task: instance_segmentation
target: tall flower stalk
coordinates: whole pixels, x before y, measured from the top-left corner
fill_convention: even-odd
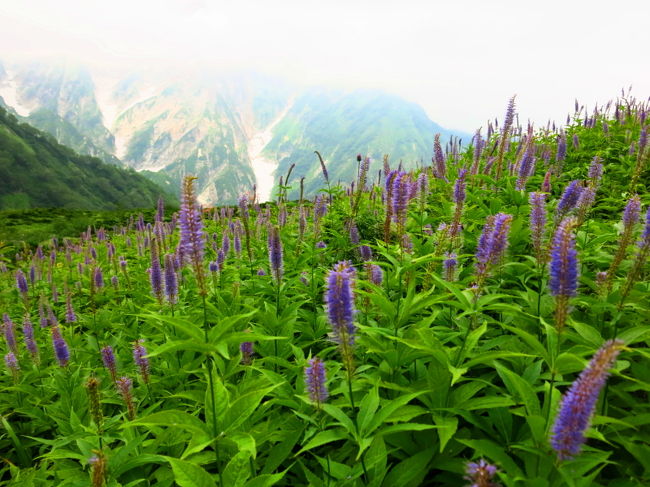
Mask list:
[[[586,367],[562,398],[559,409],[552,432],[551,445],[560,460],[568,460],[577,456],[586,440],[584,434],[590,423],[600,392],[605,384],[611,368],[624,345],[621,340],[610,340],[599,349]]]
[[[568,314],[569,299],[577,295],[578,263],[577,254],[573,232],[576,224],[576,219],[571,217],[563,219],[558,227],[553,238],[550,260],[550,279],[549,283],[551,295],[555,297],[556,304],[555,309],[555,323],[558,333],[562,331],[565,325]]]

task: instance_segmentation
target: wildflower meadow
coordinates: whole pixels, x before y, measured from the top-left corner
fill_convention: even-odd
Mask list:
[[[193,487],[348,486],[396,487],[423,486],[629,487],[650,485],[650,183],[648,135],[650,105],[624,92],[615,101],[588,109],[577,104],[565,124],[539,127],[520,125],[513,96],[501,122],[493,121],[463,144],[455,138],[445,145],[432,133],[432,159],[405,168],[399,160],[373,161],[359,153],[357,178],[349,183],[329,180],[328,166],[337,164],[314,155],[314,170],[322,173],[323,189],[311,198],[303,192],[302,176],[289,171],[280,181],[273,202],[259,204],[253,188],[232,207],[202,208],[197,201],[193,176],[183,179],[178,212],[160,204],[151,218],[134,217],[112,228],[90,227],[78,237],[57,235],[35,247],[6,243],[0,250],[0,305],[4,366],[0,376],[0,486],[170,486]]]

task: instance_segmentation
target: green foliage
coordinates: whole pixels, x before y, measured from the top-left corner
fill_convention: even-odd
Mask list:
[[[548,270],[532,256],[527,193],[515,190],[516,170],[497,181],[489,174],[470,174],[458,241],[445,238],[440,223],[450,224],[455,210],[450,197],[461,165],[472,163],[472,151],[448,158],[447,181],[429,176],[430,192],[409,202],[405,231],[413,247],[402,243],[397,225],[388,221],[380,187],[349,191],[337,185],[323,193],[328,211],[316,222],[311,201],[283,202],[257,210],[251,204],[247,220],[225,208],[205,214],[206,256],[201,268],[206,275],[207,296],[199,295],[199,278],[190,264],[178,267],[179,293],[173,304],[158,301],[151,291],[152,246],[160,257],[177,251],[178,233],[168,226],[151,231],[126,214],[38,210],[2,213],[3,240],[22,235],[18,223],[31,227],[30,244],[40,244],[44,255],[19,244],[0,247],[6,271],[0,272],[0,309],[17,324],[19,372],[0,371],[0,422],[0,485],[89,485],[90,457],[105,457],[107,486],[373,486],[464,485],[466,462],[483,458],[498,468],[494,481],[505,487],[544,486],[638,487],[650,484],[650,368],[650,315],[648,265],[642,262],[628,293],[623,293],[636,257],[642,224],[635,225],[634,238],[609,291],[597,285],[597,273],[608,269],[619,242],[620,216],[629,195],[630,174],[640,159],[628,149],[641,130],[636,111],[615,120],[602,114],[592,128],[580,120],[566,128],[570,145],[563,168],[555,173],[548,199],[549,220],[543,245],[547,249],[554,224],[553,211],[568,181],[584,178],[594,154],[605,158],[605,170],[593,207],[575,233],[580,267],[579,287],[563,330],[554,324],[555,301],[547,289]],[[582,452],[573,460],[559,461],[548,440],[560,399],[603,342],[615,336],[626,342],[597,406]],[[356,268],[354,370],[346,369],[338,346],[327,337],[331,330],[323,300],[328,272],[343,259]],[[513,215],[507,254],[481,281],[477,280],[475,251],[486,219],[499,211]],[[132,377],[135,419],[128,419],[126,403],[101,360],[100,347],[111,345],[115,351],[118,376]],[[305,381],[305,365],[316,356],[326,364],[328,400],[313,405]],[[61,368],[55,359],[51,339],[53,322],[41,329],[39,303],[46,318],[50,307],[70,348],[70,364]],[[268,225],[278,226],[283,246],[284,274],[279,283],[270,276],[267,245]],[[555,147],[557,134],[538,134],[540,161],[526,189],[538,189],[547,170],[541,154]],[[31,317],[41,362],[32,360],[19,330],[23,315]],[[133,359],[133,342],[144,338],[150,366],[148,383]],[[358,226],[362,244],[372,248],[373,260],[364,263],[349,236],[350,221]],[[100,420],[92,409],[85,384],[90,376],[99,379]],[[215,262],[225,234],[233,243],[220,272],[208,271],[208,262]],[[24,297],[16,287],[15,270],[28,274],[33,265],[34,279]],[[441,269],[447,251],[457,252],[458,270],[450,279]],[[642,167],[635,188],[647,209],[648,168]],[[77,240],[45,242],[53,228],[58,237],[89,228],[94,231]],[[514,138],[503,160],[516,167],[518,138]],[[383,282],[370,281],[369,264],[381,266]],[[91,276],[97,266],[104,271],[105,286],[97,288]],[[78,318],[67,323],[66,292]],[[246,341],[255,345],[249,361],[239,348]],[[301,209],[309,215],[304,233],[299,232]],[[234,251],[234,231],[242,240],[241,252]],[[573,147],[569,139],[577,133],[580,145]],[[142,217],[153,224],[153,209]]]

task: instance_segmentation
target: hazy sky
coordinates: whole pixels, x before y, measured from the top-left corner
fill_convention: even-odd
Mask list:
[[[633,86],[632,94],[643,99],[650,97],[650,0],[542,0],[456,0],[440,1],[350,0],[114,0],[98,2],[87,0],[0,0],[0,59],[20,60],[38,56],[60,57],[114,70],[143,66],[172,68],[186,66],[208,65],[218,68],[247,68],[280,75],[292,80],[353,88],[364,87],[384,89],[421,104],[432,119],[447,128],[473,131],[490,118],[502,118],[509,97],[516,93],[519,116],[543,124],[548,118],[563,122],[575,98],[591,107],[617,96],[623,87]]]

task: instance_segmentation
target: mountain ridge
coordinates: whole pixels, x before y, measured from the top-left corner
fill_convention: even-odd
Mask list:
[[[58,68],[36,65],[23,65],[0,70],[0,96],[10,93],[12,101],[31,111],[23,119],[52,134],[78,151],[91,153],[113,164],[121,164],[138,170],[163,173],[177,185],[187,173],[198,176],[198,200],[207,205],[235,202],[241,193],[250,193],[255,185],[262,200],[272,198],[271,190],[291,164],[295,164],[295,177],[304,177],[307,195],[313,194],[323,186],[314,150],[318,150],[331,166],[331,178],[346,181],[354,178],[357,152],[380,161],[385,153],[408,168],[431,158],[434,133],[441,133],[444,142],[454,133],[431,121],[420,105],[378,90],[339,90],[322,87],[301,87],[277,78],[249,72],[224,75],[204,73],[183,81],[180,73],[173,73],[166,79],[135,73],[124,76],[103,77],[84,68]],[[56,100],[43,100],[48,92]]]

